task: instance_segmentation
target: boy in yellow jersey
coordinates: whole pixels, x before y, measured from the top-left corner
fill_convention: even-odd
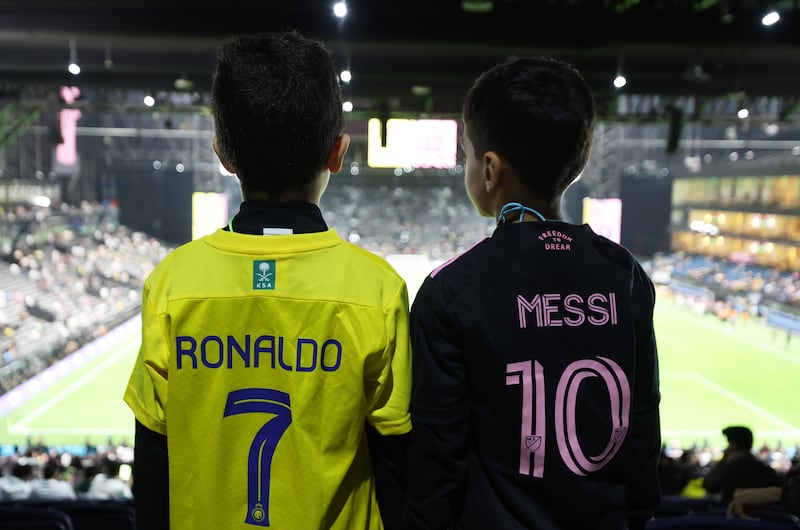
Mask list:
[[[223,164],[239,178],[244,201],[228,227],[174,250],[152,273],[143,287],[142,345],[124,398],[136,416],[134,491],[139,528],[180,530],[291,529],[383,529],[377,498],[372,460],[380,450],[371,440],[402,440],[411,427],[409,412],[410,368],[407,291],[405,283],[384,260],[344,241],[326,226],[318,205],[332,172],[339,171],[350,140],[343,132],[342,98],[332,59],[323,46],[294,32],[236,37],[220,46],[212,92],[215,132],[214,147]]]

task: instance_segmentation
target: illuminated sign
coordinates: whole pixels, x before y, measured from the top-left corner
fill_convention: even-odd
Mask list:
[[[621,233],[621,226],[622,204],[621,200],[616,198],[606,199],[602,199],[584,198],[582,202],[583,210],[583,223],[588,224],[595,233],[603,236],[617,243],[620,243]]]
[[[456,166],[457,142],[457,122],[453,120],[428,120],[390,119],[385,121],[385,146],[381,141],[381,119],[369,119],[368,124],[368,145],[367,162],[370,167],[383,168],[450,168]]]

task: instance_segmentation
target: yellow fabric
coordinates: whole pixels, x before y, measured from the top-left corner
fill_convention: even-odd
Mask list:
[[[341,240],[332,229],[322,233],[272,236],[256,236],[219,231],[174,250],[150,275],[143,290],[142,343],[124,398],[141,424],[168,437],[171,529],[251,529],[268,521],[270,529],[382,529],[364,430],[365,419],[384,435],[409,432],[410,362],[407,291],[405,283],[387,263],[376,256]]]

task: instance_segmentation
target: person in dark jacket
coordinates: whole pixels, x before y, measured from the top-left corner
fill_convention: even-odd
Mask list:
[[[780,475],[752,452],[753,442],[753,433],[748,427],[740,426],[731,426],[723,429],[722,433],[726,436],[728,443],[721,459],[713,465],[703,480],[703,487],[708,493],[720,495],[722,503],[728,505],[733,499],[735,490],[739,488],[757,488],[773,486],[780,486],[782,482]]]

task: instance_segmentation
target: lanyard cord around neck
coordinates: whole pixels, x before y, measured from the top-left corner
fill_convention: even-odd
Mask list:
[[[523,204],[516,202],[508,202],[501,209],[497,221],[499,223],[507,223],[506,215],[519,210],[520,214],[519,220],[521,223],[524,219],[524,216],[526,212],[535,216],[542,221],[546,221],[546,218],[537,210],[523,205]]]

